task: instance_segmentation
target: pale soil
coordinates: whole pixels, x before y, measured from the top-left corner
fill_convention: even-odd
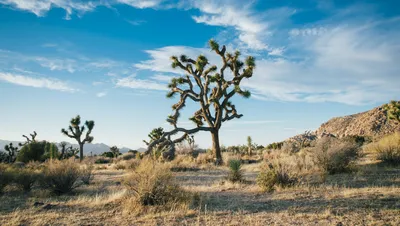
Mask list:
[[[294,188],[278,190],[273,193],[262,193],[255,183],[255,179],[257,175],[258,165],[246,165],[244,169],[245,177],[248,182],[243,184],[232,184],[224,181],[227,171],[225,167],[193,172],[182,172],[174,173],[184,189],[200,193],[199,205],[193,209],[139,215],[135,216],[124,211],[122,203],[126,198],[126,191],[120,182],[127,170],[104,169],[95,171],[95,178],[92,185],[79,187],[74,194],[59,196],[51,196],[46,192],[35,189],[29,194],[22,195],[22,192],[11,188],[4,195],[0,196],[0,225],[250,225],[400,225],[400,169],[364,165],[358,173],[329,176],[324,184],[315,184],[313,178]],[[41,202],[52,205],[49,209],[45,209],[41,206],[35,207],[34,202]]]

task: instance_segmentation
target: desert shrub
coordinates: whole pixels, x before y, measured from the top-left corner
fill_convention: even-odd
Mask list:
[[[81,166],[80,175],[81,179],[84,184],[89,185],[93,178],[93,172],[94,166],[91,164],[86,165],[86,163],[82,168]]]
[[[315,147],[312,148],[311,153],[314,164],[324,173],[333,174],[337,173],[348,172],[354,166],[354,162],[359,155],[359,145],[356,143],[344,140],[334,138],[330,137],[325,137],[317,141]]]
[[[45,147],[46,149],[47,142],[43,141],[41,142],[32,142],[25,145],[21,148],[17,156],[16,162],[17,161],[26,163],[30,161],[43,161],[44,159]]]
[[[243,181],[243,173],[241,169],[241,161],[238,159],[232,159],[230,160],[229,161],[229,173],[227,179],[232,182],[235,183],[235,182],[239,182]]]
[[[400,133],[397,133],[390,135],[383,138],[377,142],[371,144],[366,147],[367,151],[372,151],[372,152],[376,153],[376,159],[381,161],[384,163],[391,165],[400,165]]]
[[[289,153],[297,153],[301,149],[300,145],[296,142],[292,141],[287,141],[283,143],[281,147],[282,152]]]
[[[43,187],[51,190],[55,194],[59,195],[70,192],[74,189],[79,186],[78,180],[81,176],[81,172],[78,164],[70,160],[58,161],[60,160],[53,160],[46,163],[43,173],[42,180],[42,185]]]
[[[37,171],[32,169],[26,168],[22,168],[24,169],[13,169],[11,172],[13,184],[14,182],[18,187],[22,189],[26,192],[30,191],[34,185],[38,180],[39,179],[41,174]]]
[[[170,170],[174,172],[197,171],[201,169],[198,168],[198,166],[193,157],[189,155],[177,155],[176,158],[169,164],[171,165]]]
[[[191,201],[190,200],[188,193],[181,189],[179,185],[175,181],[175,179],[169,170],[167,165],[161,164],[149,159],[144,159],[134,171],[124,178],[124,184],[130,192],[133,198],[129,200],[130,204],[138,207],[134,210],[139,212],[139,209],[148,206],[161,206],[164,208],[173,208],[179,205],[184,205]]]
[[[214,156],[208,152],[206,153],[201,153],[197,156],[196,161],[196,163],[200,164],[204,164],[216,162],[214,160]]]
[[[260,188],[264,191],[269,192],[274,191],[275,187],[279,187],[283,188],[290,187],[296,184],[299,180],[299,176],[296,171],[294,167],[284,160],[276,160],[269,163],[262,168],[259,174],[256,179],[256,182]]]
[[[114,153],[112,152],[105,152],[101,154],[102,157],[113,158],[115,157]]]
[[[122,170],[126,169],[126,165],[122,163],[118,163],[114,165],[114,168],[118,170]]]
[[[342,140],[350,142],[359,144],[359,146],[361,146],[365,144],[371,143],[372,142],[372,138],[367,136],[351,135],[347,136],[346,136],[342,138]]]
[[[136,158],[136,154],[129,152],[123,154],[119,156],[118,155],[118,159],[127,160],[135,159]]]
[[[12,175],[9,170],[8,171],[9,166],[5,164],[1,164],[0,162],[0,195],[3,192],[4,188],[12,182]]]
[[[112,159],[111,158],[101,157],[95,160],[95,164],[107,164],[112,162]]]

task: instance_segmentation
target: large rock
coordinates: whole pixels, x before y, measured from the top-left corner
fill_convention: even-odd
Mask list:
[[[327,122],[322,124],[320,128],[315,132],[318,137],[320,137],[324,134],[331,134],[337,137],[342,137],[352,135],[366,136],[375,137],[381,137],[385,135],[393,133],[400,130],[400,125],[397,121],[387,119],[386,113],[383,109],[383,106],[380,106],[368,111],[352,115],[341,117],[337,117],[333,118]]]

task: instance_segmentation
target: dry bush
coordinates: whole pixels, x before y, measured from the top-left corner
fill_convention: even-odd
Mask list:
[[[148,158],[142,160],[138,167],[131,173],[125,177],[124,184],[132,195],[125,204],[125,208],[129,212],[139,213],[144,211],[150,207],[157,207],[163,210],[170,210],[183,207],[188,207],[192,199],[191,194],[181,189],[179,185],[176,182],[167,165],[156,162]]]
[[[81,175],[81,173],[79,165],[71,160],[67,160],[61,161],[57,160],[53,160],[46,163],[43,173],[42,182],[43,187],[51,190],[55,194],[59,195],[70,192],[74,189],[79,186],[78,180]]]
[[[196,161],[196,163],[200,164],[204,164],[213,163],[215,162],[214,157],[211,153],[201,153],[197,156]]]
[[[10,167],[6,164],[0,163],[0,194],[1,194],[6,186],[12,182],[12,175],[8,169]]]
[[[80,170],[80,177],[83,183],[87,185],[89,185],[93,178],[93,172],[94,168],[93,164],[86,164],[82,166]]]
[[[18,187],[22,189],[26,192],[30,191],[36,182],[39,180],[41,173],[40,171],[35,170],[27,168],[24,168],[20,169],[15,169],[11,170],[12,180],[17,186]]]
[[[125,170],[127,168],[125,164],[121,162],[119,162],[114,165],[114,169],[119,170]]]
[[[136,158],[136,154],[135,154],[131,152],[126,152],[128,153],[125,153],[117,157],[117,159],[121,160],[125,160],[125,161],[129,160],[134,159]]]
[[[295,167],[292,163],[288,158],[283,158],[281,159],[275,159],[271,161],[267,164],[263,166],[259,174],[256,179],[257,183],[263,191],[269,192],[273,191],[277,187],[283,188],[293,186],[299,181],[300,177],[298,172]]]
[[[376,159],[381,161],[384,163],[391,165],[400,165],[400,133],[396,133],[391,135],[390,135],[383,138],[377,142],[371,144],[367,146],[366,147],[366,151],[376,153]]]
[[[346,172],[350,171],[354,165],[355,160],[359,157],[359,144],[352,142],[329,137],[325,137],[317,141],[315,146],[311,150],[311,155],[314,163],[323,173],[332,174]]]
[[[174,160],[170,162],[170,170],[174,172],[196,171],[200,170],[195,160],[192,156],[186,155],[177,155]]]

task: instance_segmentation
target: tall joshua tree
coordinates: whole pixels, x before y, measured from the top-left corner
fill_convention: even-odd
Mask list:
[[[78,114],[76,117],[71,119],[70,124],[68,128],[68,130],[64,129],[61,130],[62,133],[71,138],[75,139],[78,143],[79,144],[80,160],[81,162],[83,159],[83,147],[86,142],[90,143],[93,141],[94,137],[90,135],[93,129],[95,124],[94,121],[85,121],[85,125],[80,126],[81,122],[80,116]],[[81,137],[82,135],[87,128],[87,131],[85,136],[83,140]]]
[[[242,114],[238,114],[235,106],[230,100],[236,93],[246,98],[250,98],[250,92],[239,87],[243,79],[252,77],[255,66],[255,60],[252,56],[248,56],[244,62],[239,59],[240,55],[239,50],[232,53],[227,53],[224,45],[221,49],[218,43],[213,40],[209,40],[209,45],[212,51],[219,55],[222,61],[222,65],[219,69],[216,65],[211,65],[205,56],[201,55],[195,60],[184,55],[179,57],[173,56],[171,58],[173,68],[181,69],[186,75],[178,78],[173,78],[168,86],[170,90],[167,95],[168,98],[174,97],[177,93],[180,97],[178,102],[172,106],[174,113],[168,117],[167,121],[175,128],[171,131],[165,132],[160,139],[152,142],[148,147],[148,153],[154,145],[161,144],[173,144],[178,143],[185,139],[188,135],[201,131],[206,131],[211,133],[212,141],[212,147],[216,160],[216,164],[222,164],[222,159],[219,138],[219,131],[223,122],[242,117]],[[190,119],[197,126],[189,129],[178,127],[177,124],[181,109],[183,109],[188,98],[198,104],[200,108],[194,114]],[[179,132],[185,134],[171,141],[171,136]]]

